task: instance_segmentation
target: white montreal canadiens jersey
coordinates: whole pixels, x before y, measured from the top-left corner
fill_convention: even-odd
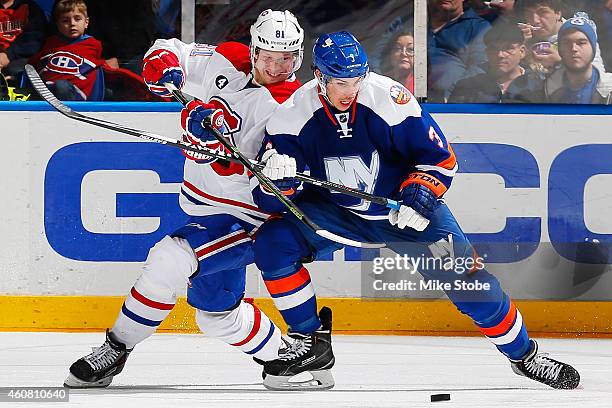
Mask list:
[[[214,46],[202,44],[186,44],[176,39],[169,40],[157,40],[149,52],[159,49],[164,49],[172,52],[177,56],[186,75],[183,91],[203,101],[210,103],[223,110],[226,130],[225,136],[248,158],[254,159],[261,147],[266,123],[278,106],[298,88],[300,84],[296,79],[267,86],[255,85],[252,80],[249,50],[244,44],[229,42]],[[217,214],[229,214],[254,224],[258,225],[271,215],[257,208],[253,201],[247,171],[240,165],[238,173],[230,174],[219,172],[219,167],[186,159],[184,169],[184,179],[180,196],[180,207],[188,214],[194,216],[203,216]]]

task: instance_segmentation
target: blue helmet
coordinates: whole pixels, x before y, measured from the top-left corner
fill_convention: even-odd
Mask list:
[[[350,33],[346,31],[342,31],[321,35],[317,40],[313,48],[313,66],[319,69],[324,76],[336,78],[351,78],[363,76],[367,74],[369,69],[368,59],[364,49],[355,37]]]

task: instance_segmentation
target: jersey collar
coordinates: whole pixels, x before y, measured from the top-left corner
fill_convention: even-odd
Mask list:
[[[320,101],[328,118],[334,126],[339,126],[334,114],[332,112],[337,111],[326,98],[321,95],[320,91],[320,87],[321,86],[317,85],[317,94]],[[352,125],[355,121],[356,113],[356,109],[358,94],[353,101],[348,111],[350,111],[350,122]]]

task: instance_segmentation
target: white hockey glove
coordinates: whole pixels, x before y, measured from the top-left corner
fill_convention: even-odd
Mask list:
[[[424,230],[428,225],[430,221],[417,212],[413,208],[403,205],[402,204],[399,210],[392,209],[389,213],[389,220],[392,225],[397,225],[398,228],[403,229],[407,227],[414,229],[419,232]]]
[[[294,158],[283,154],[279,154],[275,149],[271,149],[264,152],[261,161],[266,164],[262,171],[265,176],[272,180],[293,179],[295,177],[297,170],[296,162]]]

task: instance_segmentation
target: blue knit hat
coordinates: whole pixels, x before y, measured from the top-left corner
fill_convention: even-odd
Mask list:
[[[597,45],[597,38],[596,25],[589,17],[587,13],[583,12],[578,12],[571,18],[564,22],[558,33],[559,44],[562,37],[567,34],[571,30],[577,30],[584,33],[592,46],[593,54],[593,60],[595,56]]]

